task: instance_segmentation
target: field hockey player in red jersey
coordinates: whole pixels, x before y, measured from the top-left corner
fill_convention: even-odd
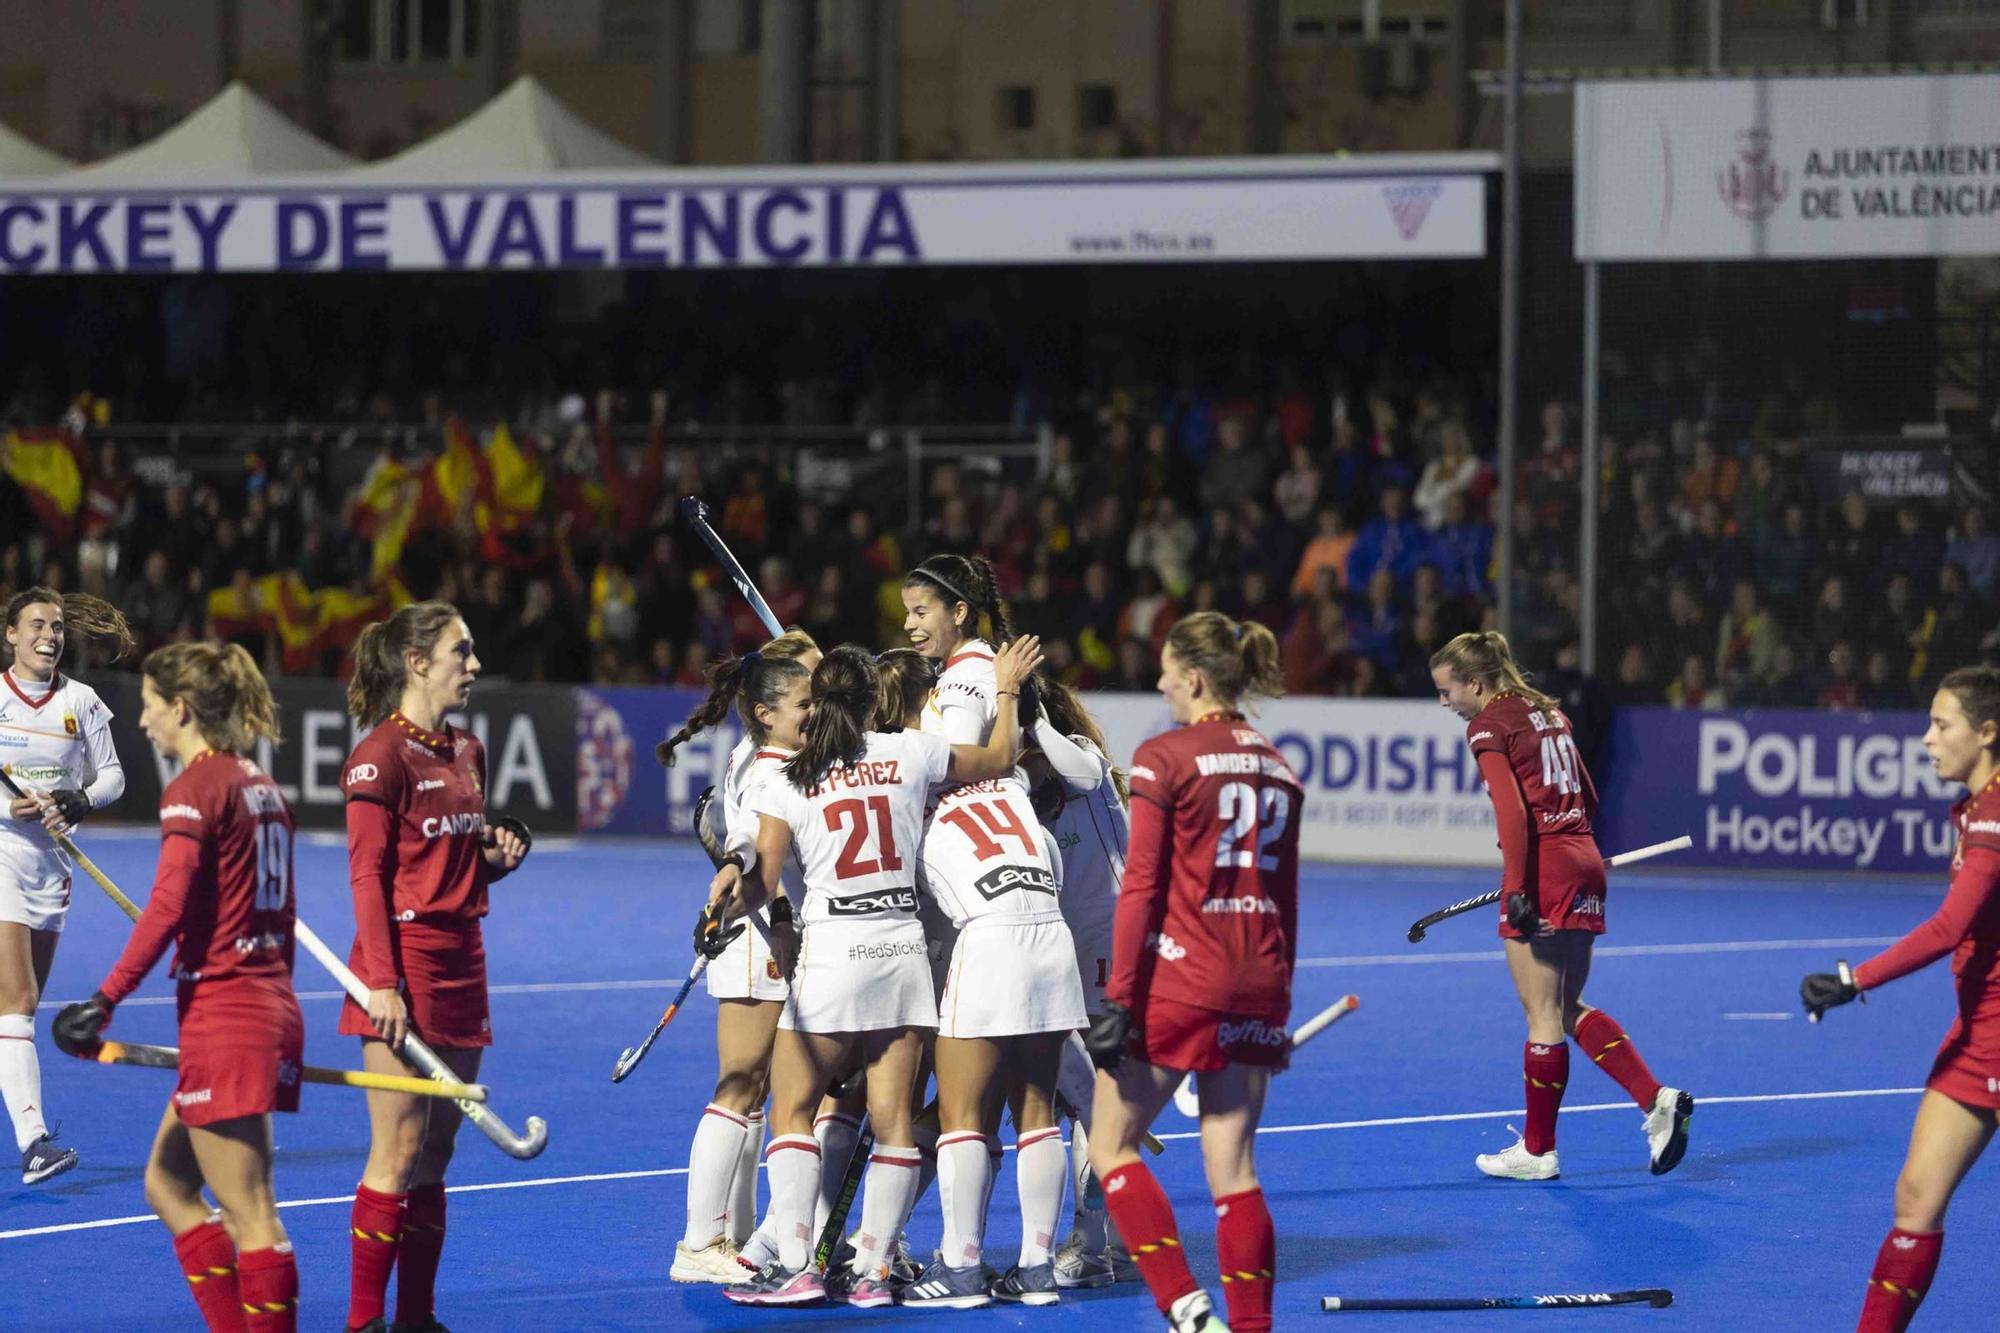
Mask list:
[[[1270,1330],[1276,1247],[1273,1223],[1254,1168],[1254,1141],[1271,1077],[1285,1067],[1297,927],[1299,781],[1271,742],[1245,720],[1240,701],[1282,694],[1278,643],[1266,627],[1203,611],[1179,621],[1167,637],[1158,688],[1177,727],[1141,744],[1130,767],[1131,827],[1124,882],[1116,907],[1111,971],[1102,1009],[1085,1042],[1099,1069],[1089,1150],[1106,1205],[1157,1303],[1176,1333]],[[1229,1317],[1225,1324],[1186,1264],[1171,1203],[1138,1154],[1142,1136],[1189,1072],[1198,1072],[1203,1160],[1217,1215],[1217,1255]]]
[[[1802,999],[1811,1018],[1950,955],[1956,1001],[1955,1019],[1933,1061],[1894,1194],[1894,1224],[1876,1256],[1857,1329],[1862,1333],[1889,1333],[1908,1327],[1936,1272],[1942,1251],[1944,1217],[1955,1190],[1990,1143],[2000,1119],[2000,669],[1978,665],[1945,674],[1932,703],[1924,743],[1942,780],[1965,783],[1969,792],[1951,811],[1958,833],[1948,892],[1938,911],[1904,938],[1857,968],[1808,975],[1801,984]]]
[[[446,722],[446,715],[466,706],[481,667],[465,622],[447,602],[412,603],[362,631],[355,645],[355,671],[348,690],[349,713],[369,732],[355,748],[342,775],[356,934],[348,965],[371,991],[366,1011],[349,1000],[342,1006],[340,1032],[362,1038],[364,1068],[381,1074],[410,1074],[395,1050],[407,1032],[420,1037],[465,1082],[475,1082],[484,1048],[491,1044],[485,960],[480,920],[488,910],[488,886],[520,866],[532,840],[518,820],[485,818],[485,751],[475,736]],[[445,1235],[445,1175],[462,1117],[456,1107],[439,1099],[369,1090],[370,1148],[351,1218],[351,1284],[347,1328],[383,1330],[386,1286],[392,1268],[399,1275],[395,1328],[406,1333],[438,1333],[432,1295]]]
[[[64,1050],[95,1048],[114,1008],[137,988],[171,942],[174,946],[180,1052],[177,1087],[158,1126],[144,1176],[147,1200],[173,1237],[174,1251],[209,1329],[288,1333],[297,1327],[299,1279],[291,1245],[276,1212],[271,1112],[297,1110],[304,1027],[291,982],[295,912],[292,867],[293,818],[277,785],[244,754],[259,741],[278,738],[270,689],[243,647],[183,642],[156,650],[143,662],[141,729],[162,756],[183,766],[160,796],[161,852],[152,892],[116,965],[94,996],[59,1013],[52,1032]],[[212,1213],[202,1193],[212,1191],[221,1211]]]
[[[1592,834],[1597,794],[1572,738],[1570,723],[1553,699],[1531,688],[1500,633],[1483,631],[1460,634],[1431,657],[1431,670],[1441,703],[1467,722],[1467,738],[1494,807],[1503,862],[1499,932],[1528,1026],[1524,1055],[1525,1131],[1521,1140],[1498,1153],[1479,1155],[1474,1164],[1489,1177],[1545,1181],[1559,1176],[1555,1125],[1569,1075],[1568,1034],[1642,1109],[1652,1173],[1670,1172],[1684,1156],[1694,1098],[1655,1079],[1618,1021],[1582,1002],[1596,936],[1604,932],[1606,882],[1603,859]]]

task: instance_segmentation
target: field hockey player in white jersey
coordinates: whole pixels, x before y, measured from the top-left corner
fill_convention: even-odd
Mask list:
[[[4,636],[9,659],[0,693],[0,767],[23,796],[6,793],[6,819],[0,819],[0,1086],[22,1158],[22,1181],[32,1185],[75,1167],[77,1152],[56,1145],[45,1118],[33,1016],[51,969],[70,899],[71,867],[54,840],[121,795],[126,782],[110,733],[111,714],[93,690],[58,670],[70,635],[77,634],[111,645],[113,660],[136,647],[123,615],[101,599],[31,587],[6,602]]]
[[[959,746],[919,733],[886,734],[867,730],[878,706],[879,676],[871,653],[850,644],[831,651],[814,672],[807,744],[749,796],[748,807],[760,816],[754,875],[727,861],[712,885],[709,913],[721,910],[725,921],[765,906],[783,892],[779,868],[795,852],[804,868],[805,899],[796,914],[802,933],[773,932],[792,989],[773,1057],[771,1113],[775,1134],[766,1155],[779,1257],[753,1280],[724,1294],[738,1304],[783,1306],[818,1302],[826,1290],[808,1251],[821,1154],[811,1131],[820,1095],[858,1047],[865,1057],[867,1106],[877,1139],[865,1179],[849,1303],[869,1308],[891,1304],[887,1257],[914,1200],[919,1156],[912,1135],[912,1100],[924,1029],[935,1026],[938,1011],[916,907],[915,875],[925,796],[938,783],[987,781],[1011,771],[1017,759],[1012,694],[991,745]],[[1001,678],[1015,683],[1039,661],[1038,644],[1028,639],[1002,655]]]
[[[1110,761],[1104,736],[1074,691],[1064,683],[1038,675],[1035,683],[1042,709],[1030,724],[1023,763],[1038,817],[1055,838],[1063,870],[1061,908],[1074,940],[1079,977],[1090,1022],[1100,1017],[1111,959],[1113,922],[1129,841],[1129,798],[1124,776]],[[1138,1269],[1112,1233],[1088,1155],[1088,1125],[1096,1071],[1080,1039],[1065,1043],[1058,1085],[1073,1119],[1071,1136],[1073,1232],[1056,1251],[1053,1270],[1059,1288],[1092,1288],[1139,1279]]]
[[[773,1043],[788,987],[762,930],[739,929],[712,959],[704,976],[716,1007],[717,1080],[712,1100],[704,1109],[690,1145],[684,1234],[676,1246],[670,1277],[679,1282],[728,1284],[746,1275],[735,1259],[756,1222],[756,1182],[765,1129],[764,1108]],[[743,805],[749,791],[803,744],[812,669],[820,660],[819,648],[805,632],[793,630],[741,658],[725,660],[710,670],[710,695],[680,729],[659,744],[655,753],[663,765],[672,767],[679,746],[723,720],[734,706],[745,734],[729,755],[719,797],[710,791],[697,805],[698,834],[717,862],[733,851],[744,866],[754,864],[757,819]],[[795,900],[804,894],[794,865],[784,871],[785,890]]]

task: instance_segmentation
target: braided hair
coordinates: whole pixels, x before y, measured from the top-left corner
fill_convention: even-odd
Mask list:
[[[1017,637],[1007,602],[1000,594],[994,569],[986,558],[978,555],[968,556],[947,553],[931,557],[912,569],[904,580],[904,587],[928,587],[942,593],[948,608],[960,603],[968,606],[964,627],[968,637],[981,637],[998,649]]]

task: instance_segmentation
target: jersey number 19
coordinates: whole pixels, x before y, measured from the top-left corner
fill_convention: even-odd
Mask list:
[[[289,872],[291,861],[291,832],[284,824],[277,822],[263,822],[258,825],[256,842],[257,854],[257,867],[254,909],[258,911],[283,911],[289,896]]]

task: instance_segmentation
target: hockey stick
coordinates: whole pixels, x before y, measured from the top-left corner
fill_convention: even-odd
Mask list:
[[[695,531],[718,559],[727,575],[747,601],[773,638],[782,636],[786,632],[740,563],[731,553],[712,523],[712,510],[696,496],[686,496],[679,503],[679,514]]]
[[[141,909],[81,851],[66,833],[53,835],[59,849],[87,874],[120,908],[131,920],[137,921]],[[17,799],[29,799],[4,768],[0,768],[0,784]]]
[[[298,1073],[301,1081],[308,1083],[399,1092],[417,1096],[440,1097],[485,1102],[488,1090],[482,1084],[438,1083],[426,1079],[361,1071],[303,1066]],[[57,1045],[68,1053],[86,1061],[109,1065],[118,1064],[164,1069],[178,1069],[181,1053],[174,1047],[106,1040],[92,1046],[69,1048],[58,1038]]]
[[[509,1156],[524,1160],[538,1156],[547,1145],[548,1133],[546,1122],[536,1115],[526,1120],[526,1136],[516,1133],[481,1103],[462,1099],[453,1099],[461,1114]],[[356,1004],[366,1012],[369,990],[301,918],[294,921],[296,937],[333,976]],[[461,1081],[437,1054],[413,1033],[406,1033],[396,1053],[417,1069],[427,1078],[441,1084]]]
[[[1602,1307],[1643,1303],[1655,1308],[1667,1307],[1674,1300],[1671,1291],[1663,1288],[1645,1288],[1624,1291],[1469,1298],[1418,1298],[1384,1299],[1325,1297],[1321,1300],[1322,1312],[1381,1311],[1447,1311],[1497,1309],[1528,1309]]]
[[[709,965],[710,960],[704,955],[698,955],[697,959],[677,993],[649,1034],[637,1048],[624,1048],[616,1063],[610,1079],[615,1083],[621,1082],[636,1068],[671,1021]]]
[[[844,1169],[840,1185],[811,1257],[812,1264],[823,1274],[844,1237],[848,1218],[874,1145],[872,1121],[864,1114],[859,1126],[853,1151]]]
[[[1498,889],[1455,903],[1421,918],[1409,927],[1408,941],[1415,944],[1423,939],[1428,928],[1457,915],[1499,902],[1502,892]],[[1607,868],[1615,868],[1692,847],[1692,838],[1686,834],[1676,838],[1609,857],[1604,862]]]
[[[1290,1039],[1290,1048],[1294,1052],[1359,1006],[1358,996],[1350,993],[1340,998],[1295,1030]],[[1174,1105],[1183,1115],[1192,1118],[1198,1116],[1199,1108],[1196,1076],[1191,1073],[1174,1093]]]

